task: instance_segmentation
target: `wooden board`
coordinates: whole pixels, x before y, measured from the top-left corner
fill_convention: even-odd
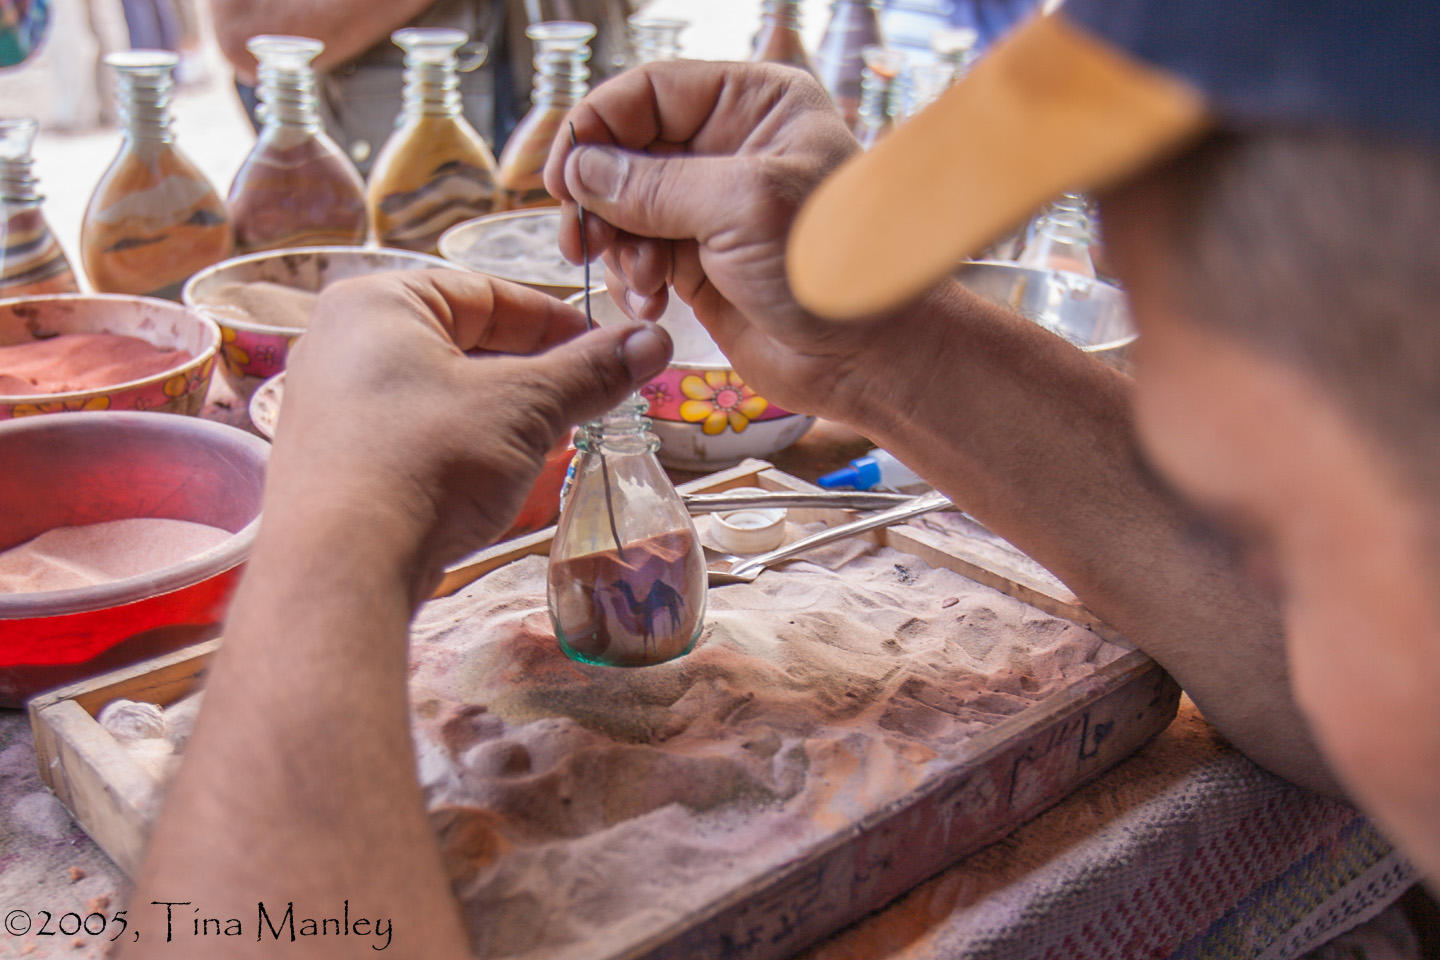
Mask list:
[[[788,956],[878,908],[964,856],[1000,838],[1114,765],[1167,726],[1177,711],[1180,690],[1173,680],[1144,654],[1134,650],[1078,682],[967,741],[964,757],[942,768],[910,793],[872,812],[776,870],[693,910],[644,942],[596,945],[596,960],[690,960],[695,957],[778,958]],[[196,689],[220,641],[212,641],[37,697],[28,705],[42,777],[90,836],[130,875],[138,868],[156,794],[155,780],[93,718],[106,703],[120,696],[167,706]],[[1019,570],[1001,569],[992,552],[946,549],[909,527],[867,533],[872,540],[974,579],[1046,612],[1091,627],[1112,639],[1115,635],[1064,590]],[[547,553],[554,528],[478,552],[450,569],[436,595],[447,595],[518,557]],[[741,486],[794,491],[818,489],[759,461],[748,462],[680,488],[687,492],[715,492]],[[851,514],[839,510],[793,510],[795,521],[844,522]]]

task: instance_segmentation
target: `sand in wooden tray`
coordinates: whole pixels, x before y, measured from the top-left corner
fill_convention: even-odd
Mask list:
[[[688,912],[801,855],[807,848],[919,785],[934,766],[964,758],[968,740],[1120,657],[1126,648],[907,554],[852,540],[819,549],[756,582],[711,590],[705,635],[691,655],[643,670],[587,666],[560,654],[545,608],[546,558],[525,557],[420,610],[411,639],[411,695],[418,770],[453,883],[461,898],[477,956],[555,960],[590,959],[654,933]],[[169,727],[130,745],[138,759],[163,778],[185,738]]]
[[[137,576],[171,566],[219,545],[233,535],[230,531],[201,523],[163,518],[133,518],[80,526],[54,528],[24,543],[0,552],[0,594],[72,589]]]
[[[143,339],[111,333],[72,333],[0,347],[0,396],[24,396],[98,389],[148,377],[176,368],[192,356],[185,351],[159,347]]]

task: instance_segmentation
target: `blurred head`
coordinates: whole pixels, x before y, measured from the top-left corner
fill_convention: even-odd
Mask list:
[[[1440,250],[1432,236],[1440,217],[1440,153],[1330,131],[1215,135],[1180,159],[1148,171],[1103,197],[1107,247],[1128,289],[1139,329],[1136,403],[1142,444],[1161,473],[1182,493],[1241,534],[1259,574],[1272,580],[1285,609],[1294,692],[1338,774],[1432,876],[1440,876],[1440,546],[1435,534],[1440,508]]]

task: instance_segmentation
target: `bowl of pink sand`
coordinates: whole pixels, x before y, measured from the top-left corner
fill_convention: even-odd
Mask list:
[[[173,650],[216,634],[258,526],[268,443],[242,430],[193,417],[122,412],[94,412],[62,417],[21,418],[0,422],[0,612],[0,706],[15,707],[34,693]]]
[[[195,273],[182,288],[182,302],[193,311],[218,323],[222,339],[221,356],[228,369],[236,375],[270,378],[284,370],[290,347],[303,334],[321,290],[335,281],[385,272],[422,269],[459,269],[439,257],[405,250],[346,246],[284,248],[232,258]]]
[[[208,391],[221,338],[216,325],[172,302],[146,297],[100,294],[71,294],[0,300],[0,421],[37,414],[79,411],[132,410],[198,414]]]

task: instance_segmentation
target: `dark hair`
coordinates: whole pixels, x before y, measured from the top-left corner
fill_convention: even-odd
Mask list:
[[[1179,267],[1171,276],[1194,321],[1213,327],[1311,376],[1366,428],[1375,430],[1404,452],[1426,457],[1425,475],[1440,472],[1435,446],[1440,440],[1440,152],[1329,131],[1280,131],[1216,135],[1154,174],[1173,181],[1174,216],[1167,218]]]

